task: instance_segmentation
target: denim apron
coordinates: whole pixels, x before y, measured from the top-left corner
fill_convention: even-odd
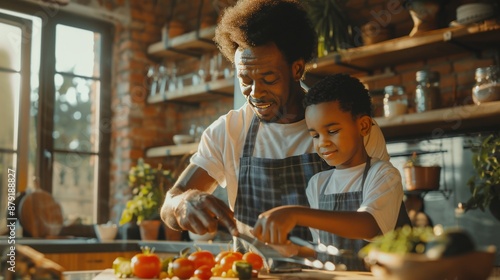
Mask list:
[[[264,158],[253,157],[256,136],[259,128],[260,120],[254,116],[246,137],[240,164],[238,183],[238,191],[235,204],[235,218],[240,222],[250,227],[254,226],[259,215],[263,212],[278,206],[287,205],[298,205],[309,206],[305,192],[309,179],[315,174],[321,171],[331,169],[316,153],[305,154],[278,159]],[[312,240],[310,230],[306,227],[296,227],[289,234],[298,236],[307,240]]]
[[[340,249],[349,250],[354,252],[354,257],[334,257],[323,254],[318,254],[318,259],[324,262],[327,261],[331,261],[335,264],[345,264],[349,271],[355,270],[360,271],[367,270],[367,268],[363,262],[363,260],[358,258],[357,254],[361,248],[368,244],[367,241],[360,239],[350,239],[341,237],[325,231],[319,231],[319,239],[321,243],[332,245]],[[361,205],[363,200],[363,189],[366,178],[371,165],[371,159],[369,156],[363,173],[361,190],[355,192],[337,193],[325,195],[325,191],[328,184],[328,180],[324,185],[321,191],[319,199],[319,209],[337,211],[357,211]],[[396,228],[406,224],[411,225],[404,203],[402,201],[400,208]]]

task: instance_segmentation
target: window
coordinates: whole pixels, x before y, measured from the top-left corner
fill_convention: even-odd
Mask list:
[[[65,219],[89,224],[106,221],[109,217],[110,117],[111,28],[110,24],[82,18],[42,6],[1,3],[0,8],[0,35],[13,34],[20,39],[0,42],[0,82],[7,81],[11,88],[1,92],[3,101],[9,96],[10,101],[0,103],[0,111],[10,125],[3,127],[1,135],[9,136],[0,139],[0,172],[2,196],[0,218],[5,219],[7,184],[6,177],[7,167],[17,170],[17,187],[19,192],[31,187],[38,187],[50,193],[61,204]],[[12,61],[8,63],[2,57],[2,47]],[[11,43],[28,46],[24,52]],[[27,42],[19,43],[22,38]]]

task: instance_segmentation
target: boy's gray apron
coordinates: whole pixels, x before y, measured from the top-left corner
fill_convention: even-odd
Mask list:
[[[317,257],[324,262],[328,260],[332,261],[335,264],[345,264],[348,270],[367,270],[367,269],[362,260],[357,257],[357,254],[361,248],[368,244],[366,240],[344,238],[325,231],[319,231],[319,237],[321,243],[335,246],[339,249],[350,250],[354,252],[354,257],[334,257],[322,254]],[[324,194],[328,181],[323,186],[320,194],[319,203],[319,209],[337,211],[357,211],[361,205],[363,200],[363,190],[366,178],[371,165],[371,158],[368,157],[363,174],[361,191],[342,193],[338,193],[326,195]],[[402,201],[400,208],[396,228],[406,224],[411,225],[404,203]]]
[[[323,170],[332,169],[315,153],[306,154],[279,159],[261,158],[253,157],[255,142],[260,122],[258,118],[254,116],[246,137],[240,164],[238,183],[238,191],[235,204],[235,218],[240,222],[250,227],[254,226],[259,215],[263,212],[278,206],[287,205],[298,205],[309,206],[305,191],[309,179],[315,174]],[[306,227],[297,227],[289,233],[307,240],[311,240],[310,230]]]

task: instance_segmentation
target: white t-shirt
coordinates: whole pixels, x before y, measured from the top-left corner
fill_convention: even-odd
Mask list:
[[[371,162],[371,166],[367,175],[363,189],[363,201],[357,212],[369,212],[375,219],[383,234],[394,229],[396,224],[399,213],[399,208],[402,202],[403,196],[403,191],[400,173],[390,162],[372,158]],[[337,170],[333,169],[317,173],[310,180],[306,190],[306,194],[311,208],[319,209],[319,195],[326,181],[330,180],[324,191],[325,195],[337,193],[354,192],[361,190],[362,180],[363,174],[366,164],[362,164],[351,168]],[[311,229],[314,241],[318,241],[318,230]]]
[[[197,165],[207,171],[218,183],[222,187],[226,187],[230,206],[233,210],[236,199],[238,183],[239,164],[248,130],[254,115],[250,106],[246,102],[242,107],[236,110],[232,110],[220,117],[205,130],[202,136],[196,153],[191,157],[190,162]],[[312,138],[308,132],[305,120],[290,124],[268,123],[261,123],[257,134],[254,153],[254,157],[281,159],[287,157],[309,153],[315,153]],[[369,136],[365,137],[365,143],[368,154],[372,157],[381,158],[388,161],[389,159],[384,138],[379,127],[374,125]]]

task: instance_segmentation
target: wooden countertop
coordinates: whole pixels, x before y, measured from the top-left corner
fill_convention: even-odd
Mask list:
[[[251,278],[254,279],[270,279],[268,280],[277,279],[308,279],[312,280],[319,279],[336,279],[363,280],[369,280],[381,279],[375,277],[369,272],[347,271],[329,271],[311,270],[305,269],[300,272],[287,273],[271,274],[262,274],[257,278]],[[114,276],[112,269],[106,269],[95,277],[94,280],[108,280],[119,279]],[[233,278],[211,277],[211,280],[236,280],[239,278]],[[130,279],[138,279],[136,278],[127,278]],[[198,279],[193,277],[192,279]]]

